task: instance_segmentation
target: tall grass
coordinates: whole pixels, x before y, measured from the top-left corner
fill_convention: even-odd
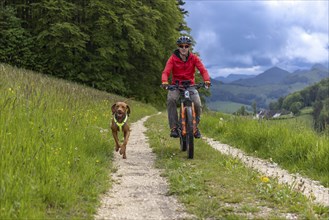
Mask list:
[[[1,159],[0,170],[0,201],[1,205],[0,214],[0,219],[35,219],[56,218],[60,219],[85,218],[91,218],[97,205],[99,194],[109,188],[108,174],[111,163],[113,148],[113,142],[108,129],[111,116],[110,106],[115,102],[124,98],[82,86],[55,79],[5,65],[0,65],[0,155]],[[134,121],[143,116],[156,112],[153,108],[134,101],[129,101],[132,111],[130,121]]]
[[[271,159],[290,171],[300,173],[319,181],[328,188],[329,184],[329,137],[323,133],[323,135],[315,133],[310,127],[306,126],[306,123],[291,119],[287,120],[274,121],[268,120],[253,120],[249,118],[241,117],[236,117],[218,113],[209,113],[202,121],[201,128],[204,133],[209,136],[240,148],[247,152],[264,158]]]

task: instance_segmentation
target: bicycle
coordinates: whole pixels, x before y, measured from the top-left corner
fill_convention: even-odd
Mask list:
[[[180,108],[179,121],[177,127],[178,132],[180,140],[180,149],[183,151],[187,151],[187,155],[189,159],[193,159],[194,155],[194,135],[197,131],[197,124],[195,110],[194,103],[191,98],[191,95],[193,95],[193,91],[188,90],[193,87],[197,89],[202,88],[209,88],[205,83],[201,83],[194,85],[190,85],[190,80],[181,81],[181,86],[177,80],[175,85],[168,85],[167,90],[174,90],[178,89],[180,92],[180,98],[179,96],[180,104]]]

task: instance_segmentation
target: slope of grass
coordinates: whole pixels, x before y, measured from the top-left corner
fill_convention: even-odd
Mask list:
[[[111,165],[112,154],[114,145],[109,130],[109,123],[111,116],[111,105],[118,100],[126,100],[121,97],[112,95],[79,85],[56,79],[6,65],[0,64],[0,187],[0,219],[91,219],[98,202],[98,195],[109,187],[108,176],[108,170]],[[129,121],[133,122],[142,117],[157,112],[154,108],[134,101],[128,100],[132,112]]]
[[[169,180],[170,186],[169,194],[176,195],[180,201],[184,203],[188,211],[197,216],[197,219],[287,219],[289,215],[297,217],[299,219],[307,219],[328,218],[329,209],[322,206],[313,205],[304,196],[291,190],[285,186],[277,184],[276,180],[265,176],[261,176],[252,170],[245,167],[238,159],[222,155],[201,140],[195,140],[195,155],[193,160],[187,159],[187,153],[179,150],[179,139],[170,138],[166,114],[165,113],[150,118],[146,123],[148,129],[147,133],[150,144],[157,156],[156,167],[163,169],[163,175]]]
[[[329,136],[315,133],[311,128],[309,124],[309,120],[299,118],[283,120],[255,120],[245,117],[239,117],[218,113],[209,113],[202,120],[201,128],[205,135],[242,149],[246,152],[266,159],[270,159],[292,172],[297,172],[315,180],[319,180],[324,186],[329,187]]]
[[[252,107],[250,105],[246,105],[241,103],[230,102],[222,101],[215,101],[217,102],[213,102],[207,103],[209,109],[220,112],[228,113],[232,113],[236,112],[243,106],[245,106],[247,110],[248,111],[252,111]]]

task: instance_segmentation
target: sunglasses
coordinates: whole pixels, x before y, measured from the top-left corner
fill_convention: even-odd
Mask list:
[[[179,45],[179,48],[189,48],[189,45],[184,45],[186,46],[182,45]]]

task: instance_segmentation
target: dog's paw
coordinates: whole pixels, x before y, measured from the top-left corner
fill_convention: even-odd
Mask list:
[[[124,146],[123,144],[120,148],[120,155],[124,155],[125,157],[126,148],[125,144]]]

